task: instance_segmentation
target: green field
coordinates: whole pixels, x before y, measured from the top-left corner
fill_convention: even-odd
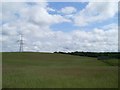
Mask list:
[[[112,66],[99,60],[97,60],[97,58],[86,57],[78,56],[67,55],[63,54],[41,53],[29,53],[25,52],[27,53],[3,53],[2,61],[3,67],[3,79],[2,83],[3,88],[117,88],[118,86],[118,67],[116,66]],[[114,62],[116,62],[116,60],[111,61]]]

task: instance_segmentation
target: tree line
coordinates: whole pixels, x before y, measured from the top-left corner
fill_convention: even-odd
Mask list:
[[[111,59],[115,58],[116,59],[120,58],[120,52],[82,52],[77,51],[73,52],[53,52],[56,53],[65,54],[74,55],[81,56],[94,57],[98,58],[99,60],[106,59]]]

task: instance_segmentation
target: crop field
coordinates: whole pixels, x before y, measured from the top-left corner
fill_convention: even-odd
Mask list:
[[[2,87],[5,88],[117,88],[118,86],[118,66],[116,65],[113,66],[107,63],[101,61],[96,58],[87,57],[77,56],[68,55],[64,54],[47,53],[43,53],[27,52],[21,53],[13,52],[15,53],[8,52],[6,52],[2,54],[3,76],[1,77],[3,78],[2,83]],[[116,60],[111,60],[110,62],[115,63],[118,61]]]

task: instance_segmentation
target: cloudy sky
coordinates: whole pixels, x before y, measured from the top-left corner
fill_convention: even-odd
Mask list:
[[[22,33],[24,38],[24,51],[35,51],[44,52],[65,51],[91,51],[100,52],[107,51],[114,52],[118,51],[118,15],[118,3],[116,2],[38,2],[4,2],[0,7],[2,6],[2,11],[0,11],[0,17],[3,16],[0,19],[0,27],[2,27],[2,31],[0,31],[1,34],[2,32],[2,38],[0,38],[0,40],[2,43],[2,50],[0,51],[19,51],[19,44],[18,40],[20,39],[20,33]]]

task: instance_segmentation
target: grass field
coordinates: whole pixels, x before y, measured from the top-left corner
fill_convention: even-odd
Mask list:
[[[118,86],[118,67],[116,66],[112,66],[99,60],[98,60],[95,58],[88,57],[76,56],[62,54],[38,53],[29,53],[25,52],[27,53],[3,53],[3,57],[2,61],[3,65],[3,88],[117,88]]]

